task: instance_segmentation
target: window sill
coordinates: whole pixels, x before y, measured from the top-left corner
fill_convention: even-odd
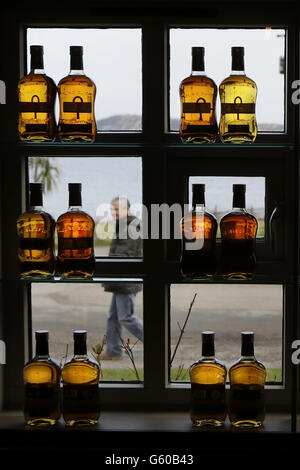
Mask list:
[[[103,411],[98,425],[87,428],[66,428],[62,419],[55,427],[31,428],[24,426],[23,416],[21,412],[0,413],[0,449],[1,455],[10,453],[14,456],[26,456],[49,452],[52,457],[55,451],[59,457],[74,451],[76,456],[83,452],[100,457],[103,463],[112,463],[112,459],[120,458],[120,456],[132,456],[139,457],[139,469],[152,463],[148,460],[161,456],[191,456],[193,465],[203,463],[207,457],[209,463],[213,455],[220,451],[220,455],[235,456],[240,455],[244,457],[251,449],[255,450],[255,459],[259,455],[271,457],[276,455],[280,452],[286,452],[289,456],[298,449],[299,433],[292,433],[289,414],[268,414],[263,429],[243,430],[233,429],[227,419],[224,428],[204,430],[192,427],[187,412],[121,412]]]

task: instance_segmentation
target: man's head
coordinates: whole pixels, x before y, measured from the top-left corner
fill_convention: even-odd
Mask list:
[[[118,196],[111,201],[111,209],[113,217],[118,220],[123,218],[127,216],[129,212],[130,208],[130,203],[126,197],[120,197]]]

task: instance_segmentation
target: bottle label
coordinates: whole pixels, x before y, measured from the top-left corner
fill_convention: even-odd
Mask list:
[[[20,102],[19,105],[19,109],[20,113],[47,113],[51,112],[51,108],[50,103],[46,102],[35,101],[31,101],[29,102]]]
[[[92,124],[67,124],[61,123],[60,126],[60,132],[65,133],[93,133]]]
[[[187,125],[185,131],[184,131],[185,133],[192,132],[207,132],[216,133],[217,131],[217,129],[215,125],[208,125],[202,124],[204,125]]]
[[[91,102],[83,102],[81,97],[75,97],[73,101],[71,102],[64,102],[63,105],[63,111],[67,113],[77,113],[78,116],[79,114],[80,113],[91,113],[92,109],[92,105]],[[74,101],[79,98],[80,98],[81,101]]]
[[[234,389],[232,392],[232,398],[235,400],[249,401],[251,402],[254,400],[262,400],[264,396],[264,391],[263,387],[255,388],[255,386],[252,387],[254,388]]]
[[[237,102],[235,103],[221,103],[221,113],[224,114],[255,114],[255,103],[247,103]]]
[[[89,249],[93,247],[93,238],[89,237],[84,237],[86,238],[59,238],[58,241],[58,249],[61,250],[82,250]]]
[[[188,113],[192,114],[195,113],[199,114],[200,113],[204,113],[209,114],[211,111],[211,104],[206,102],[197,102],[195,103],[183,103],[183,113]]]
[[[20,249],[25,250],[47,250],[51,245],[51,240],[49,239],[29,238],[21,238],[19,242]]]
[[[228,132],[248,133],[250,132],[250,130],[249,125],[235,125],[229,124],[228,127]]]

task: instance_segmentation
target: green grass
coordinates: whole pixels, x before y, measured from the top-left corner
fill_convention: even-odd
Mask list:
[[[136,381],[137,378],[133,370],[129,369],[103,369],[103,378],[100,380],[115,381]],[[279,368],[271,368],[267,370],[267,374],[266,381],[280,383],[282,380],[282,370]],[[177,381],[184,381],[188,382],[189,378],[188,369],[183,369],[179,379]],[[178,368],[171,368],[171,381],[176,382],[176,378],[178,372]],[[138,368],[138,373],[140,377],[140,380],[143,380],[143,369]]]
[[[137,381],[137,378],[135,373],[133,369],[102,369],[103,374],[103,378],[101,378],[101,380],[114,381]],[[143,369],[138,368],[137,370],[141,381],[142,379],[143,381]]]
[[[267,369],[266,382],[273,382],[280,383],[282,380],[282,369],[280,368],[269,368],[271,369]],[[188,369],[183,369],[181,373],[179,378],[176,380],[176,379],[178,372],[178,368],[172,368],[171,371],[171,381],[189,381],[189,378]]]

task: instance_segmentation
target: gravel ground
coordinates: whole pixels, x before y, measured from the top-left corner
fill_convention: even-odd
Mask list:
[[[216,332],[216,356],[228,366],[240,356],[240,331],[250,330],[255,332],[255,349],[257,358],[268,367],[281,367],[282,303],[282,292],[280,286],[232,285],[176,285],[171,288],[171,350],[173,351],[180,332],[178,324],[183,325],[192,297],[198,293],[182,340],[177,352],[173,365],[184,364],[186,367],[198,359],[201,353],[201,330],[212,330]],[[88,348],[100,342],[106,330],[106,319],[112,294],[104,292],[100,284],[46,284],[38,283],[32,285],[33,311],[33,329],[48,329],[50,333],[50,344],[52,356],[59,361],[65,353],[67,344],[70,357],[73,350],[72,332],[76,329],[86,329],[88,333]],[[123,361],[103,361],[103,368],[130,368],[130,361],[125,355]],[[143,367],[143,346],[139,341],[134,348],[136,366]],[[136,296],[136,313],[142,319],[142,292]],[[123,339],[130,338],[131,345],[136,339],[124,329]]]

